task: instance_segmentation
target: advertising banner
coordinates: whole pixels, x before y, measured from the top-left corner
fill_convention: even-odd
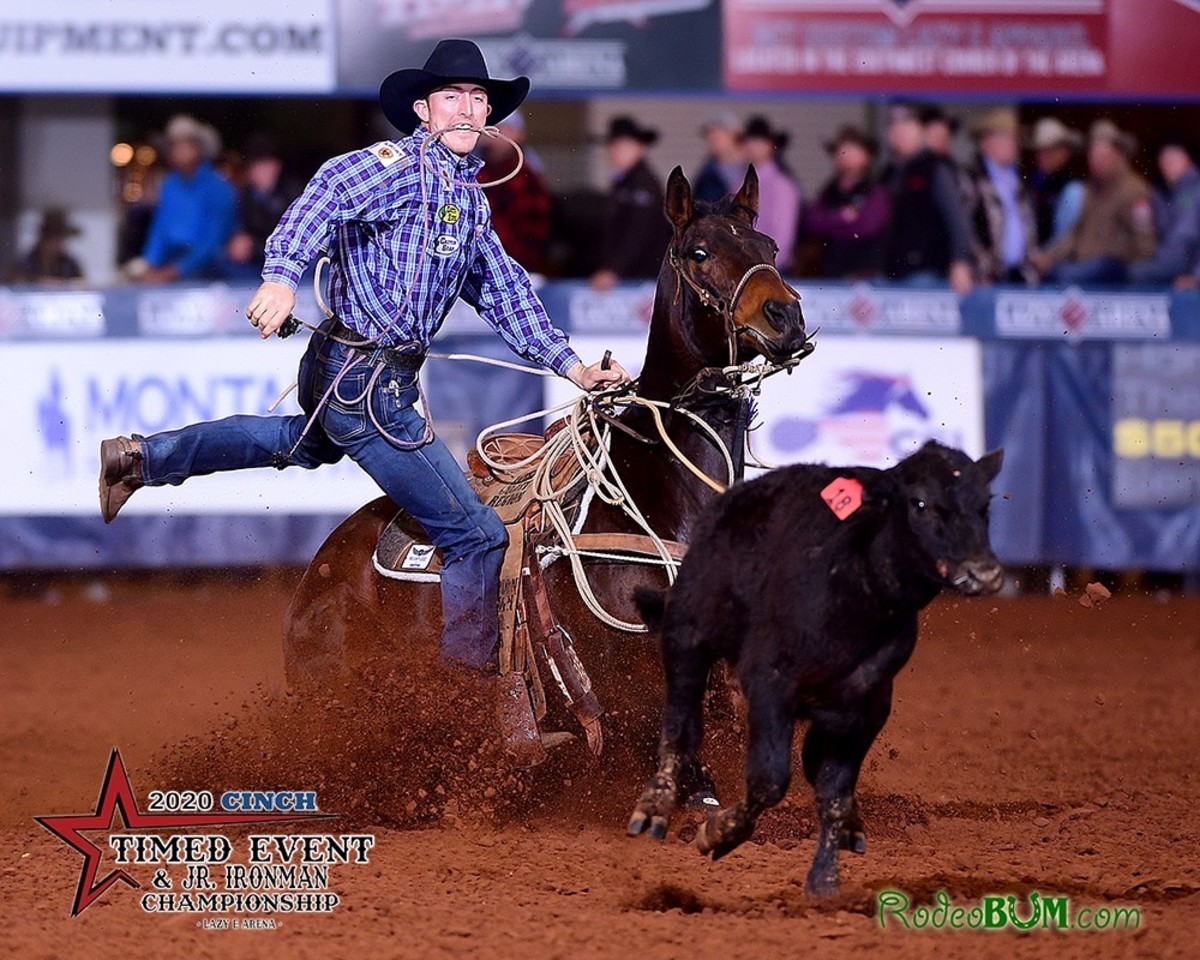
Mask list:
[[[733,90],[802,90],[875,93],[883,91],[929,92],[986,95],[1128,95],[1140,93],[1194,97],[1199,93],[1191,64],[1200,36],[1200,5],[1193,0],[725,0],[723,7],[725,86]]]
[[[304,343],[298,339],[261,345],[230,339],[179,342],[148,338],[141,340],[105,340],[92,343],[10,343],[3,346],[6,367],[17,376],[10,393],[8,429],[11,443],[28,454],[28,469],[16,470],[0,494],[0,515],[94,515],[97,511],[96,475],[100,440],[120,434],[147,434],[237,414],[262,414],[293,380]],[[194,478],[185,485],[151,490],[131,499],[122,514],[256,513],[268,510],[303,514],[352,510],[379,494],[374,484],[358,466],[347,460],[312,471],[296,468],[280,471],[271,469]],[[294,392],[279,409],[279,413],[300,414]]]
[[[1112,479],[1112,498],[1117,507],[1157,509],[1200,505],[1200,379],[1200,345],[1123,345],[1113,346],[1112,436],[1114,464]]]
[[[90,0],[47,0],[38,4],[6,4],[0,14],[0,92],[257,93],[327,92],[333,89],[335,55],[331,0],[291,0],[286,4],[248,4],[234,0],[122,0],[100,4]]]
[[[483,51],[491,75],[505,78],[526,74],[538,93],[635,89],[714,89],[720,86],[720,22],[717,0],[339,0],[339,86],[347,90],[374,93],[385,75],[404,67],[420,67],[440,37],[460,37],[475,40]]]

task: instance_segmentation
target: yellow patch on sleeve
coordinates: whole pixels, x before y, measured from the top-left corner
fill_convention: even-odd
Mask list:
[[[400,152],[392,143],[386,141],[375,144],[367,150],[376,157],[384,167],[388,167],[396,162],[400,159]]]

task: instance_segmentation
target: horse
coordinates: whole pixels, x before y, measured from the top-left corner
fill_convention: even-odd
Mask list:
[[[798,295],[775,270],[776,243],[754,229],[758,206],[758,178],[751,166],[738,192],[712,205],[694,200],[688,179],[677,166],[668,179],[664,207],[673,234],[659,271],[644,364],[636,388],[640,397],[675,405],[661,414],[665,433],[680,453],[707,475],[724,479],[726,456],[681,408],[704,420],[731,450],[738,430],[738,401],[725,393],[686,392],[704,372],[758,359],[784,361],[810,350]],[[327,689],[336,684],[354,685],[364,668],[391,664],[403,671],[406,658],[436,648],[441,629],[439,585],[385,579],[375,571],[371,556],[381,533],[398,508],[383,496],[359,509],[332,532],[310,562],[284,617],[285,674],[291,688]],[[582,602],[567,563],[559,561],[545,569],[546,588],[556,619],[569,633],[606,713],[607,742],[622,741],[641,758],[652,758],[663,682],[657,648],[646,636],[619,631],[601,623]],[[610,455],[633,500],[659,536],[685,544],[698,515],[718,493],[660,444],[644,442],[654,427],[647,409],[634,407],[621,413],[611,434]],[[587,564],[595,596],[615,617],[638,623],[633,597],[636,587],[666,585],[665,571],[648,565],[605,562]],[[596,498],[588,512],[582,533],[641,533],[619,509]]]

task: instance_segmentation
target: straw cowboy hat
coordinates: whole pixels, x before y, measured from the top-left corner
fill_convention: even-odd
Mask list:
[[[196,143],[204,156],[209,159],[215,158],[221,151],[221,138],[215,128],[199,121],[187,114],[178,114],[169,121],[164,132],[164,139],[169,143],[176,140],[189,139]]]
[[[1016,137],[1020,128],[1016,111],[1008,107],[1000,107],[990,111],[973,124],[971,130],[972,136],[979,139],[995,133],[1008,134]]]
[[[1055,117],[1043,117],[1035,123],[1030,143],[1033,150],[1042,150],[1062,145],[1078,151],[1083,145],[1083,138],[1080,132],[1067,126]]]
[[[525,99],[530,89],[530,80],[523,76],[508,80],[497,79],[489,76],[484,58],[478,46],[469,40],[448,39],[440,41],[421,69],[401,69],[384,78],[379,91],[379,104],[387,120],[402,133],[411,134],[421,121],[412,108],[413,102],[423,99],[439,88],[456,83],[475,83],[487,90],[490,109],[487,123],[497,124],[515,111]]]
[[[1128,157],[1132,156],[1137,150],[1137,141],[1133,136],[1123,131],[1111,120],[1103,119],[1095,122],[1090,128],[1088,138],[1089,144],[1099,142],[1108,142]]]

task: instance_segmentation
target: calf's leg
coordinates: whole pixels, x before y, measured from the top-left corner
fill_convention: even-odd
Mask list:
[[[839,849],[849,849],[857,853],[865,852],[865,833],[855,794],[858,776],[865,756],[886,721],[890,708],[890,685],[887,692],[866,704],[863,713],[816,713],[803,745],[803,763],[806,777],[814,788],[819,825],[816,854],[806,882],[807,892],[815,897],[836,894],[839,884],[837,857]]]
[[[694,648],[679,651],[664,643],[664,664],[666,679],[666,700],[658,770],[648,782],[627,827],[628,835],[635,836],[645,831],[654,839],[664,839],[681,790],[690,791],[703,788],[706,776],[696,757],[703,737],[703,702],[713,658],[705,651]]]
[[[791,778],[791,750],[794,725],[794,707],[791,693],[780,685],[763,682],[744,686],[749,708],[749,739],[746,763],[746,795],[743,801],[710,817],[697,834],[696,843],[701,853],[719,859],[750,838],[762,812],[780,802],[786,794]]]

